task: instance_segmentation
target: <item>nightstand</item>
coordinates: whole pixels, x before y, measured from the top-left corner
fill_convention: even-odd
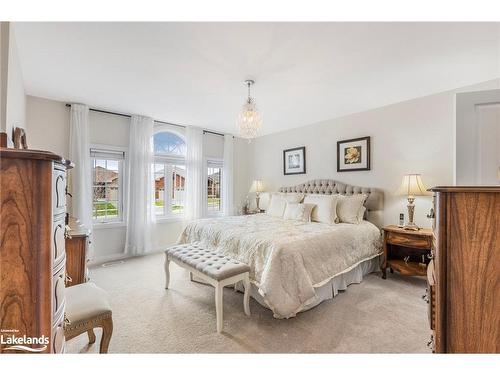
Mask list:
[[[386,279],[386,270],[389,266],[391,273],[396,271],[405,276],[425,276],[431,253],[433,233],[431,228],[423,228],[417,231],[406,230],[395,225],[390,225],[383,228],[384,238],[384,260],[381,267],[382,273],[382,278]]]

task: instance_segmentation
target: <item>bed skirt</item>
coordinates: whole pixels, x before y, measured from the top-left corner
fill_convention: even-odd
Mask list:
[[[341,291],[345,291],[350,284],[360,284],[364,276],[370,273],[375,272],[380,270],[380,259],[377,255],[377,257],[362,262],[351,270],[335,277],[325,284],[319,287],[315,288],[316,298],[313,302],[303,307],[299,312],[304,312],[316,306],[326,300],[332,299]],[[258,288],[253,284],[251,284],[250,296],[263,306],[269,309],[262,296],[258,292]],[[240,282],[236,287],[237,290],[244,291]]]

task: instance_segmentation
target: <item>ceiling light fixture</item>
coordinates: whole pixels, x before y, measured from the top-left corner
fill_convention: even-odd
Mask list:
[[[256,106],[255,101],[250,94],[250,89],[253,84],[255,84],[255,80],[250,80],[245,80],[245,84],[247,85],[248,89],[248,97],[244,105],[241,112],[238,117],[238,124],[240,131],[240,135],[244,138],[250,140],[256,137],[262,125],[262,120]]]

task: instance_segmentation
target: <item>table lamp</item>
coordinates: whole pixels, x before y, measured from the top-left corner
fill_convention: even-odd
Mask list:
[[[413,221],[414,217],[415,203],[414,205],[415,196],[419,196],[430,195],[427,190],[422,181],[420,174],[408,174],[403,177],[403,180],[398,192],[400,196],[401,195],[407,196],[408,203],[407,207],[408,211],[408,222],[403,228],[409,230],[419,230],[419,228]]]
[[[249,192],[251,193],[255,193],[256,195],[256,207],[258,211],[260,211],[259,204],[260,196],[259,198],[260,192],[261,192],[265,191],[263,189],[263,184],[262,180],[254,180],[252,184]]]

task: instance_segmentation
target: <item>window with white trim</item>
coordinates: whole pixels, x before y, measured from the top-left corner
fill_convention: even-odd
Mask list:
[[[92,188],[93,186],[92,211],[93,221],[97,223],[115,222],[123,220],[123,167],[125,156],[124,151],[91,148],[90,151],[92,174]]]
[[[221,191],[222,187],[223,169],[223,162],[219,160],[213,160],[209,159],[207,162],[206,195],[206,209],[208,215],[218,214],[222,212]]]
[[[155,211],[158,218],[184,214],[185,200],[186,167],[185,162],[186,144],[183,138],[179,135],[170,131],[160,131],[153,136],[155,157],[154,165],[155,195]]]

